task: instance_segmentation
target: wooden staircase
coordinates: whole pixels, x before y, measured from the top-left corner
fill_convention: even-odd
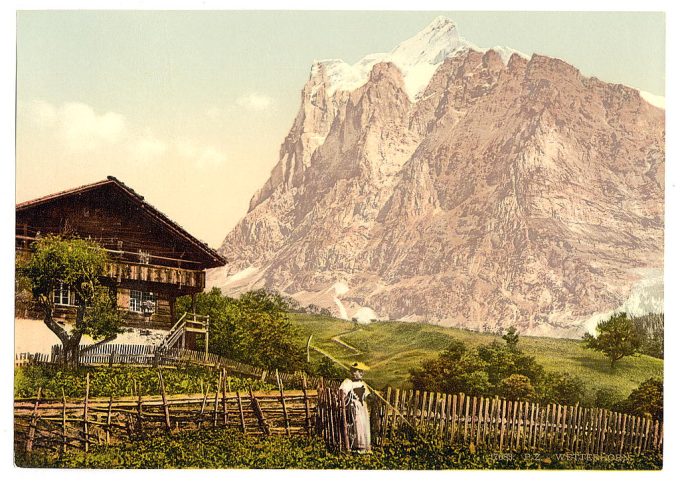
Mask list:
[[[183,349],[185,348],[185,337],[187,332],[197,333],[201,333],[205,334],[205,351],[207,357],[209,338],[209,321],[210,319],[208,315],[199,315],[195,313],[185,312],[174,325],[157,348],[159,353],[177,346]]]

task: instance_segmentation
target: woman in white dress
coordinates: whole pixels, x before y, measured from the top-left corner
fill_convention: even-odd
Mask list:
[[[347,418],[349,439],[350,439],[350,448],[355,451],[362,452],[370,451],[371,447],[370,426],[370,421],[368,408],[366,402],[366,398],[370,393],[369,387],[363,380],[363,372],[369,369],[365,364],[357,362],[352,365],[351,372],[351,378],[347,378],[341,383],[340,388],[343,392]]]

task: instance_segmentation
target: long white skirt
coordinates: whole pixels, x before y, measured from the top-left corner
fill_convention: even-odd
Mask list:
[[[349,410],[354,419],[353,420],[349,427],[350,443],[352,450],[367,451],[371,449],[370,423],[368,407],[356,399],[352,399],[349,405]]]

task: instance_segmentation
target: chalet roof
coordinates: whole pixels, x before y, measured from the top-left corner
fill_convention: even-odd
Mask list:
[[[109,186],[115,187],[148,215],[157,221],[171,232],[188,242],[202,253],[213,262],[213,267],[225,265],[227,261],[219,254],[205,243],[193,236],[178,224],[147,202],[145,201],[144,197],[113,176],[108,176],[106,180],[100,181],[55,193],[31,200],[16,204],[16,211],[18,212],[51,202],[57,199],[85,193]]]

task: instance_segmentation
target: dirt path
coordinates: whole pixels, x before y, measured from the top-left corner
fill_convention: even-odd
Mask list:
[[[363,352],[347,343],[341,340],[340,337],[348,335],[354,333],[362,331],[362,329],[358,329],[342,333],[332,337],[330,340],[337,344],[343,346],[355,353],[350,355],[358,355],[363,353]]]

